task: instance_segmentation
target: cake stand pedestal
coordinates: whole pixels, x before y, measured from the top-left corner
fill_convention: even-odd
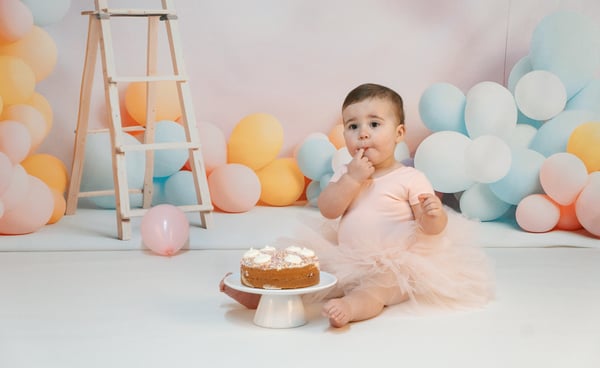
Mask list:
[[[261,289],[248,287],[240,283],[240,274],[232,274],[225,278],[224,283],[233,289],[254,294],[260,294],[261,296],[253,321],[258,326],[269,328],[291,328],[301,326],[306,324],[305,310],[301,296],[307,294],[327,289],[335,285],[337,279],[332,275],[326,272],[321,271],[319,284],[310,287],[295,289]]]

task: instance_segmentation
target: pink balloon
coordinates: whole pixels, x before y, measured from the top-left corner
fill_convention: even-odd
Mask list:
[[[36,177],[28,175],[28,190],[24,199],[17,204],[17,206],[5,212],[3,217],[0,220],[0,234],[14,235],[18,235],[30,233],[37,231],[47,223],[51,216],[54,208],[54,198],[50,189],[45,183]]]
[[[189,222],[184,212],[177,207],[169,204],[162,204],[151,208],[143,217],[141,223],[141,234],[144,245],[157,254],[165,256],[171,256],[178,252],[185,244],[189,237]]]
[[[0,200],[4,202],[5,211],[8,211],[14,208],[23,200],[24,200],[29,190],[30,181],[29,181],[27,172],[22,166],[18,164],[13,167],[11,176],[11,180],[9,185],[7,189],[0,195]]]
[[[517,206],[516,212],[515,214],[518,225],[525,231],[538,233],[550,231],[557,225],[560,217],[560,210],[558,205],[551,200],[549,196],[542,194],[533,194],[522,199]]]
[[[560,205],[567,205],[574,202],[587,181],[588,175],[585,164],[576,156],[570,153],[562,152],[551,155],[545,160],[540,169],[540,182],[544,192]]]
[[[27,6],[19,0],[0,0],[0,42],[5,43],[9,43],[17,41],[26,35],[30,31],[34,24],[33,15]]]
[[[4,153],[0,151],[0,197],[9,186],[11,182],[13,167],[13,165],[8,156]]]
[[[0,199],[0,220],[3,216],[5,211],[4,210],[4,205],[2,201]]]
[[[24,124],[16,121],[7,120],[0,122],[0,151],[4,152],[10,159],[13,164],[17,164],[23,161],[27,156],[31,147],[31,137],[27,128]]]
[[[600,237],[600,172],[595,172],[591,174],[590,173],[588,182],[580,194],[576,201],[575,210],[577,217],[584,229],[585,229],[597,237]]]
[[[227,164],[218,167],[212,172],[208,178],[208,184],[211,196],[212,203],[222,211],[234,213],[246,212],[255,206],[260,197],[261,191],[261,186],[259,178],[253,170],[246,166],[241,164]]]
[[[198,123],[198,132],[202,150],[206,172],[209,174],[217,167],[227,163],[227,142],[224,134],[219,127],[211,123],[205,122]]]

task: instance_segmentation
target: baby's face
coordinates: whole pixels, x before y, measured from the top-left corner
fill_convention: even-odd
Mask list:
[[[344,124],[344,137],[347,149],[353,157],[359,149],[364,149],[364,156],[368,158],[376,168],[379,165],[391,164],[395,162],[394,155],[395,148],[397,143],[403,140],[404,134],[404,126],[398,124],[398,119],[394,112],[392,103],[384,99],[374,98],[355,103],[348,106],[342,111],[342,115]]]

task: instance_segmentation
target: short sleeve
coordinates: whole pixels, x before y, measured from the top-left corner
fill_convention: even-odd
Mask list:
[[[430,182],[424,173],[415,169],[411,178],[408,185],[408,197],[410,205],[415,205],[419,203],[419,199],[418,198],[420,194],[427,193],[435,194],[432,186]]]

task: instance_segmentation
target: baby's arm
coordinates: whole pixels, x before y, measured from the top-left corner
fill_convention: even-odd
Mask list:
[[[432,235],[439,234],[445,229],[448,220],[446,211],[444,209],[440,199],[436,195],[429,193],[424,193],[419,195],[419,204],[413,205],[411,206],[417,223],[424,233]]]
[[[346,173],[342,175],[337,182],[330,182],[320,194],[318,198],[318,206],[322,215],[326,218],[333,219],[341,217],[360,190],[362,183],[368,179],[374,172],[374,168],[367,158],[363,156],[364,150],[360,149],[354,156],[352,160],[348,165],[348,169]]]

